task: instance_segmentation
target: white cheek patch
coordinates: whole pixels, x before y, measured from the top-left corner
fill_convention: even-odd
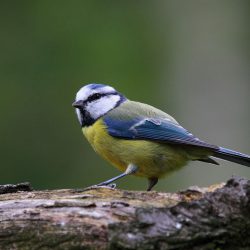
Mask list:
[[[118,95],[107,95],[109,96],[105,96],[95,101],[91,102],[86,106],[86,110],[90,113],[93,119],[97,119],[109,111],[116,107],[116,105],[120,99],[120,96]]]

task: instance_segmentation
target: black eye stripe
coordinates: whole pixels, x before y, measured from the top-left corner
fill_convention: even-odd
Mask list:
[[[96,93],[88,97],[87,102],[92,102],[90,101],[96,100],[102,97],[102,95],[98,93]]]
[[[117,94],[116,92],[112,92],[108,93],[95,93],[88,97],[86,101],[83,102],[86,103],[87,103],[100,99],[100,98],[105,96]]]

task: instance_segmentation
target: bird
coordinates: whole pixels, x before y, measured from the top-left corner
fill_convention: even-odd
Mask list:
[[[75,100],[72,105],[76,110],[77,117],[82,129],[83,134],[96,152],[122,172],[121,174],[98,184],[95,186],[110,186],[115,181],[128,175],[132,175],[147,178],[148,182],[147,191],[150,191],[157,183],[159,179],[185,166],[189,161],[199,161],[219,165],[219,163],[213,158],[218,158],[246,166],[250,168],[250,156],[233,150],[211,144],[199,139],[178,123],[173,117],[159,109],[147,104],[130,100],[111,86],[103,84],[91,83],[80,88],[76,95]]]

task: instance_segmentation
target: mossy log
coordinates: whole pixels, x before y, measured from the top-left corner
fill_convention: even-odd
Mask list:
[[[227,249],[250,249],[250,181],[243,178],[234,177],[224,184],[215,185],[208,188],[191,188],[185,191],[177,193],[171,193],[127,191],[109,188],[95,188],[83,191],[79,190],[59,190],[31,191],[29,184],[8,185],[0,186],[0,249],[176,249],[180,250]]]

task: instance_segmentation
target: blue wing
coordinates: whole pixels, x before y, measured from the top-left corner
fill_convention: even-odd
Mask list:
[[[115,137],[127,139],[133,139],[150,140],[165,143],[180,144],[196,146],[216,150],[219,148],[214,145],[212,145],[200,140],[190,133],[185,129],[178,124],[166,118],[151,118],[119,119],[113,117],[105,116],[104,121],[107,126],[109,134]]]

